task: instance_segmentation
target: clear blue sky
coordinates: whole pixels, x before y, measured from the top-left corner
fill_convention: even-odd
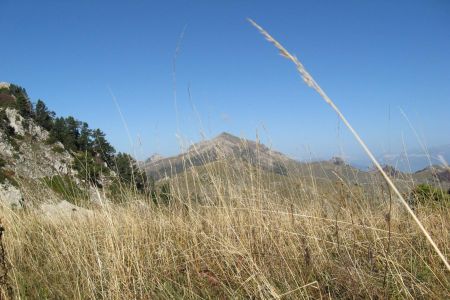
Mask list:
[[[255,20],[301,59],[310,72],[342,109],[349,119],[376,152],[398,151],[402,146],[402,135],[408,148],[418,148],[418,143],[399,108],[403,109],[422,138],[430,146],[450,143],[450,2],[445,0],[363,1],[147,1],[140,0],[126,1],[47,1],[0,0],[2,42],[0,48],[0,80],[16,83],[25,87],[33,100],[42,99],[59,115],[71,115],[105,131],[109,139],[118,150],[132,152],[127,134],[113,100],[109,88],[117,99],[135,144],[139,136],[142,143],[137,148],[138,159],[156,152],[171,156],[180,150],[176,136],[178,123],[181,136],[190,141],[199,141],[202,130],[209,138],[223,131],[254,138],[257,129],[263,140],[279,150],[294,156],[302,156],[308,146],[317,157],[328,157],[339,152],[340,145],[352,159],[361,153],[333,112],[302,82],[290,62],[279,56],[274,48],[246,21],[247,16]],[[177,110],[175,109],[172,70],[174,54],[181,32],[187,26],[176,64]]]

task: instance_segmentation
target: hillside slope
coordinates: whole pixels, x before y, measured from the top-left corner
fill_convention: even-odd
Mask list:
[[[39,100],[35,103],[31,102],[25,89],[17,85],[6,83],[0,83],[0,202],[21,206],[23,201],[21,191],[28,185],[43,185],[56,191],[66,198],[75,190],[79,194],[89,196],[94,188],[101,188],[107,185],[133,185],[136,190],[143,191],[148,188],[150,183],[137,166],[136,162],[130,155],[123,153],[117,153],[107,140],[105,134],[99,129],[90,129],[87,123],[78,120],[71,116],[65,117],[56,117],[56,114],[48,109],[43,101]]]
[[[188,151],[179,155],[174,157],[154,159],[147,160],[143,167],[148,175],[156,179],[159,179],[178,174],[195,166],[201,166],[212,162],[224,160],[231,164],[235,161],[244,161],[252,165],[257,166],[265,170],[279,174],[287,174],[287,166],[297,163],[288,157],[279,152],[273,150],[262,144],[249,140],[240,138],[224,132],[212,139],[199,142],[189,147]]]
[[[348,164],[340,158],[335,157],[327,161],[300,162],[292,159],[282,153],[275,151],[260,143],[246,139],[242,139],[225,132],[212,139],[193,144],[186,152],[174,157],[163,158],[159,155],[154,155],[142,164],[147,174],[157,180],[169,178],[182,174],[186,171],[196,171],[201,173],[215,162],[213,172],[222,173],[217,166],[224,166],[239,170],[251,166],[268,173],[266,177],[278,181],[283,181],[288,177],[294,180],[307,180],[325,188],[329,188],[331,183],[341,182],[361,186],[367,186],[382,180],[377,171],[363,171]],[[413,173],[404,173],[390,166],[384,166],[385,170],[394,180],[401,190],[405,191],[418,184],[425,183],[436,185],[446,189],[450,188],[450,181],[449,170],[444,167],[432,167]]]

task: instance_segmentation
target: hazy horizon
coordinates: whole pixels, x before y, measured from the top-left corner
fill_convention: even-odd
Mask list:
[[[387,165],[392,166],[398,170],[405,172],[415,172],[424,169],[433,165],[442,165],[450,161],[450,144],[444,144],[438,146],[430,147],[423,145],[426,148],[418,148],[404,149],[400,152],[382,153],[375,153],[376,157],[382,165]],[[300,162],[321,161],[329,161],[336,157],[344,159],[345,162],[355,167],[365,171],[374,169],[373,163],[367,155],[353,156],[347,154],[343,152],[334,154],[330,156],[317,156],[309,147],[305,146],[303,149],[299,149],[294,155],[283,153],[290,158]],[[161,158],[171,157],[188,152],[190,147],[207,139],[204,137],[199,140],[194,141],[184,140],[179,142],[180,148],[177,153],[167,155],[164,153],[154,152],[147,156],[139,160],[144,161],[149,159],[153,156],[157,156]],[[244,139],[256,141],[257,140],[269,147],[271,150],[280,151],[271,142],[270,138],[256,134],[253,136],[237,135],[236,137]],[[214,139],[225,133],[232,134],[228,132],[222,132],[208,139]]]

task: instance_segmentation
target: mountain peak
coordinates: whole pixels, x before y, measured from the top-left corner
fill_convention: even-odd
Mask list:
[[[235,137],[235,136],[229,133],[224,131],[225,132],[221,132],[218,136],[219,137]]]
[[[165,158],[161,155],[157,153],[155,153],[149,157],[145,162],[148,163],[150,163],[158,161],[163,159]]]
[[[235,142],[239,142],[241,139],[238,137],[227,132],[222,132],[215,138],[213,139],[218,140],[225,140]]]
[[[159,160],[155,162],[150,161],[146,161],[145,168],[148,175],[156,179],[162,178],[171,172],[174,174],[182,172],[191,167],[204,165],[215,161],[224,160],[231,162],[241,161],[261,168],[265,170],[281,174],[286,174],[285,165],[288,163],[296,163],[281,153],[270,149],[266,146],[257,142],[237,137],[227,132],[223,132],[211,140],[204,140],[190,146],[187,152],[181,154],[175,157],[171,157]]]

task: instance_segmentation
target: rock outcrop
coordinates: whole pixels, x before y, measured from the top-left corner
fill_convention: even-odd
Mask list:
[[[7,206],[11,208],[22,208],[23,202],[22,194],[21,194],[20,190],[8,182],[5,182],[0,184],[0,204],[6,205]]]
[[[31,119],[24,123],[24,119],[15,109],[5,108],[6,114],[9,121],[9,126],[14,129],[14,137],[7,137],[6,133],[0,131],[0,158],[4,160],[10,168],[18,176],[22,176],[33,179],[58,175],[73,175],[74,171],[70,168],[74,158],[66,151],[61,143],[47,144],[49,133],[44,129],[36,124]]]
[[[12,183],[16,178],[37,179],[59,175],[75,175],[76,173],[72,168],[73,158],[60,142],[48,144],[47,140],[49,136],[49,132],[39,126],[31,119],[25,120],[15,109],[8,107],[0,107],[0,110],[6,118],[6,127],[9,128],[9,133],[0,127],[0,194],[2,203],[17,207],[21,206],[22,196],[19,189],[15,187]]]
[[[41,204],[40,209],[43,215],[52,219],[58,218],[77,217],[88,217],[93,215],[92,211],[75,205],[65,200],[55,204]]]

